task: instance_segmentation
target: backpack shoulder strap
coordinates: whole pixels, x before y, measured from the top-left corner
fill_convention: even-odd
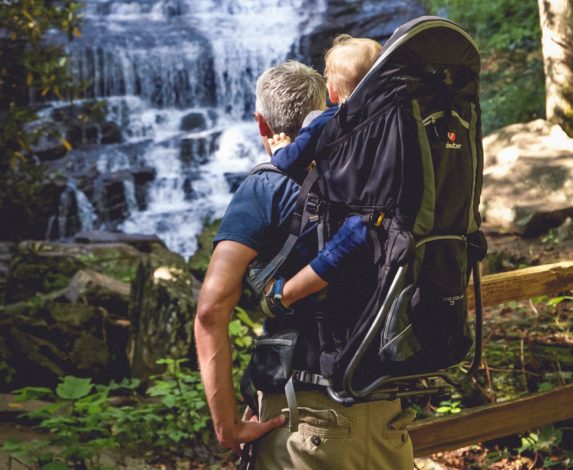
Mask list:
[[[286,240],[281,249],[267,265],[261,268],[253,266],[249,269],[248,282],[255,293],[259,295],[267,283],[276,273],[289,255],[292,250],[309,219],[309,213],[305,209],[305,204],[311,188],[317,179],[316,168],[306,178],[302,184],[300,192],[295,203],[288,235]],[[271,163],[264,163],[255,167],[250,174],[257,174],[266,171],[270,171],[285,174]]]
[[[286,176],[290,176],[270,162],[265,162],[255,166],[250,172],[249,174],[252,175],[261,173],[266,172],[272,172],[282,174]]]

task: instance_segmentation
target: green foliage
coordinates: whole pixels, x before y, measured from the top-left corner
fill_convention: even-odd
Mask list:
[[[55,390],[45,387],[26,387],[15,392],[17,401],[47,399],[51,401],[48,405],[26,414],[29,419],[39,420],[38,428],[48,432],[46,439],[22,442],[12,439],[0,446],[0,451],[20,460],[35,469],[53,468],[103,470],[99,457],[103,449],[114,449],[124,455],[143,457],[150,462],[172,463],[178,458],[196,458],[197,454],[208,455],[213,441],[209,412],[199,372],[184,368],[186,360],[166,358],[157,362],[166,367],[163,373],[151,378],[151,383],[142,398],[135,390],[141,385],[137,380],[124,379],[121,383],[112,382],[107,385],[95,385],[91,379],[69,376],[63,377]],[[237,391],[239,378],[249,359],[252,335],[260,329],[260,325],[252,321],[244,310],[237,308],[236,317],[229,325],[229,332],[233,347],[233,377]],[[117,405],[118,395],[124,404]]]
[[[213,239],[220,227],[220,220],[213,221],[205,220],[204,222],[202,231],[197,238],[198,247],[196,251],[189,260],[189,268],[192,274],[200,280],[204,279],[213,250]]]
[[[70,39],[80,34],[78,28],[80,20],[78,15],[79,3],[69,0],[54,2],[46,0],[2,0],[0,10],[0,210],[0,218],[7,220],[18,220],[22,226],[12,229],[23,238],[29,233],[30,215],[41,213],[46,200],[42,195],[41,182],[45,175],[43,170],[33,164],[33,147],[41,137],[61,140],[61,144],[69,150],[71,146],[67,141],[59,136],[56,130],[48,125],[31,124],[37,117],[33,104],[46,99],[70,97],[75,93],[68,71],[68,60],[61,46],[45,41],[47,35],[57,31],[63,32]]]
[[[571,468],[570,466],[573,461],[573,456],[562,448],[563,430],[552,425],[540,429],[529,432],[521,436],[521,446],[511,451],[506,448],[502,450],[495,450],[488,452],[487,459],[488,466],[503,460],[507,462],[518,459],[523,461],[520,457],[526,458],[532,464],[527,468]]]
[[[547,301],[547,305],[551,307],[555,307],[556,306],[562,302],[567,301],[573,301],[573,296],[562,295],[564,296],[560,296],[552,298]]]
[[[461,406],[461,400],[450,399],[444,400],[440,402],[439,406],[436,410],[437,413],[444,414],[455,414],[460,413],[462,409]]]
[[[0,41],[0,109],[4,110],[0,114],[0,166],[4,172],[7,168],[15,169],[19,162],[26,162],[30,155],[30,147],[42,133],[41,129],[30,133],[25,125],[35,119],[35,114],[29,106],[30,96],[37,95],[39,99],[69,96],[72,90],[71,82],[68,71],[68,60],[64,53],[62,46],[48,44],[45,40],[47,33],[54,29],[66,33],[70,40],[76,35],[80,35],[78,27],[80,20],[78,15],[79,3],[69,0],[55,3],[45,0],[4,0],[0,12],[0,29],[4,33]]]
[[[253,321],[245,310],[240,307],[235,307],[235,313],[236,319],[232,320],[229,325],[229,333],[233,347],[232,351],[233,371],[233,377],[235,390],[239,390],[240,379],[251,358],[251,349],[254,337],[261,334],[262,330],[262,325]]]
[[[104,387],[98,386],[93,393],[94,385],[91,380],[68,376],[63,378],[55,391],[44,387],[28,387],[15,392],[19,401],[43,398],[48,398],[54,401],[34,411],[27,413],[27,417],[33,420],[39,420],[39,428],[48,432],[46,439],[26,441],[24,442],[14,439],[7,440],[0,448],[0,452],[4,452],[35,469],[71,469],[88,468],[92,470],[103,470],[107,468],[100,464],[99,457],[103,449],[116,447],[110,437],[105,419],[100,419],[100,412],[105,416],[106,402],[115,384]],[[121,386],[128,388],[135,386],[127,382]]]
[[[480,48],[482,59],[482,116],[484,133],[515,122],[524,122],[544,116],[545,97],[539,14],[537,2],[514,0],[493,0],[486,2],[469,2],[462,0],[425,0],[432,13],[447,17],[458,23],[474,37]]]

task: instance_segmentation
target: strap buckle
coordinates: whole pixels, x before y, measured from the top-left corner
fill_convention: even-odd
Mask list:
[[[385,218],[385,213],[380,211],[379,211],[372,213],[370,216],[370,223],[374,226],[378,228],[381,227],[382,224]]]
[[[312,215],[317,215],[321,212],[324,202],[317,194],[309,193],[307,197],[305,207],[308,213]]]

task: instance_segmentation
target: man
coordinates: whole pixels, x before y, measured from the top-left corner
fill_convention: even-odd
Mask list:
[[[259,417],[242,420],[238,414],[231,374],[231,349],[228,333],[230,316],[240,297],[247,268],[253,260],[268,261],[279,251],[286,238],[292,212],[300,187],[286,176],[271,171],[248,176],[237,191],[223,219],[221,228],[214,241],[215,247],[199,298],[195,327],[196,343],[203,382],[217,437],[222,445],[240,454],[240,444],[256,440],[256,469],[375,469],[404,470],[413,468],[411,444],[405,429],[410,416],[401,412],[399,401],[364,403],[346,409],[333,402],[321,391],[307,387],[297,392],[299,408],[299,431],[291,433],[285,424],[285,394],[260,394]],[[257,111],[255,115],[265,149],[270,154],[268,139],[280,131],[293,138],[298,133],[304,118],[310,111],[324,107],[326,89],[323,79],[316,71],[297,62],[289,62],[272,68],[263,73],[257,83]],[[287,327],[298,330],[304,351],[300,359],[305,370],[318,371],[319,344],[315,313],[323,307],[316,299],[306,299],[293,305],[293,313],[283,318],[267,319],[265,326],[269,335]],[[366,268],[367,253],[358,252],[353,258],[352,263],[331,286],[325,302],[342,310],[350,318],[359,314],[375,281],[375,275],[360,277],[352,269]],[[281,271],[281,276],[289,278],[313,258],[317,250],[316,234],[311,225],[301,236]],[[288,294],[285,290],[283,300],[288,303]]]

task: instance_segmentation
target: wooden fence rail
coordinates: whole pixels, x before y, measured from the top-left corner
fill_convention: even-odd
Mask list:
[[[573,384],[547,392],[532,394],[523,398],[502,403],[489,405],[473,408],[455,415],[417,422],[408,428],[413,443],[415,456],[419,457],[445,450],[456,449],[464,446],[521,432],[534,428],[573,418]]]
[[[544,295],[556,294],[564,290],[573,289],[573,260],[558,263],[527,268],[497,274],[487,275],[482,278],[482,300],[484,306],[493,306],[501,303]],[[470,283],[467,293],[469,309],[474,309],[474,300],[473,283]]]
[[[573,384],[543,393],[537,393],[512,401],[473,408],[456,415],[430,419],[414,423],[409,429],[416,457],[426,456],[436,452],[458,448],[468,445],[525,431],[530,429],[573,418]],[[554,295],[573,288],[573,262],[568,261],[553,264],[527,268],[509,272],[484,276],[482,280],[482,298],[484,306],[491,306],[510,301],[542,295]],[[473,285],[470,285],[467,292],[469,307],[473,309],[474,305]]]

